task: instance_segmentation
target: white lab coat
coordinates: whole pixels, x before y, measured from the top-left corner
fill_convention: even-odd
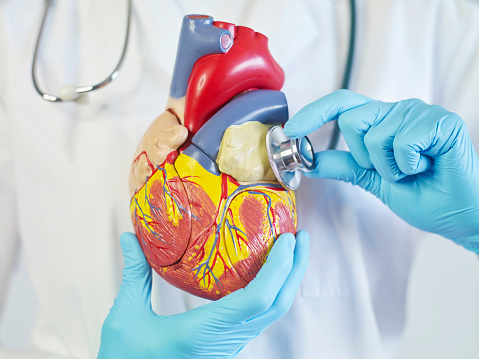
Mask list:
[[[128,171],[133,151],[149,123],[165,108],[181,20],[186,13],[207,13],[220,20],[248,26],[269,36],[271,51],[286,73],[284,88],[292,115],[303,106],[339,87],[347,52],[349,24],[348,6],[346,0],[176,1],[135,0],[130,43],[125,64],[117,80],[104,89],[91,94],[88,105],[48,103],[40,98],[32,86],[30,66],[43,8],[42,0],[3,0],[0,5],[0,303],[4,296],[16,239],[22,242],[31,278],[40,306],[33,339],[36,350],[68,358],[94,358],[99,348],[101,326],[117,293],[121,278],[122,259],[118,239],[121,232],[132,230],[129,214]],[[310,265],[290,312],[244,348],[239,358],[388,358],[394,353],[404,327],[408,275],[420,232],[402,222],[374,197],[351,185],[325,180],[304,179],[298,193],[299,226],[311,233]],[[459,113],[467,123],[477,148],[479,143],[479,2],[464,0],[357,0],[358,14],[357,46],[350,89],[386,102],[416,97]],[[99,82],[112,70],[121,52],[126,22],[126,2],[115,0],[89,1],[59,1],[48,22],[38,64],[39,84],[44,90],[58,94],[62,84],[82,85]],[[205,301],[181,292],[155,276],[153,306],[160,315],[181,312]],[[317,149],[325,148],[331,126],[310,136]]]

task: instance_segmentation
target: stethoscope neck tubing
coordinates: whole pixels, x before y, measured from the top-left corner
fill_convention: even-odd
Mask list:
[[[38,93],[43,98],[48,101],[55,102],[60,102],[61,99],[53,95],[46,94],[39,88],[36,76],[36,66],[42,35],[44,29],[47,16],[48,12],[53,0],[46,0],[45,7],[41,23],[36,42],[32,64],[32,76],[33,84],[35,89]]]
[[[345,67],[344,74],[341,85],[341,89],[348,89],[350,85],[351,74],[354,57],[355,42],[356,34],[356,9],[354,0],[349,0],[350,8],[350,30],[349,43],[348,54]],[[327,149],[336,149],[339,138],[340,130],[338,125],[336,121],[331,138]]]
[[[77,94],[84,94],[104,87],[116,79],[124,62],[128,46],[129,40],[131,21],[132,1],[128,0],[127,19],[127,25],[123,49],[119,60],[116,66],[110,75],[102,81],[94,85],[80,86],[74,88]],[[35,89],[43,99],[52,102],[63,102],[62,98],[54,95],[48,94],[41,90],[38,84],[38,81],[36,73],[36,65],[38,61],[38,56],[45,26],[45,22],[54,0],[46,0],[45,5],[45,9],[42,20],[35,47],[32,65],[32,76],[33,84]]]
[[[356,9],[354,0],[349,0],[350,6],[350,28],[349,45],[348,54],[341,86],[342,89],[348,89],[350,85],[351,74],[354,56],[355,45],[356,35]]]

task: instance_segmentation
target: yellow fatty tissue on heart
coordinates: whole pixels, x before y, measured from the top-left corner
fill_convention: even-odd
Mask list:
[[[234,177],[236,180],[248,182],[255,181],[269,181],[276,180],[269,163],[266,147],[266,136],[267,132],[271,126],[256,121],[252,121],[235,126],[230,126],[224,133],[216,161],[220,171]]]

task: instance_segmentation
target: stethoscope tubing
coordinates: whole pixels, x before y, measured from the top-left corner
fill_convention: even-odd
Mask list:
[[[90,85],[74,87],[75,91],[78,95],[87,93],[104,87],[116,79],[124,62],[128,46],[130,32],[132,1],[128,0],[127,25],[123,49],[119,60],[116,66],[109,76],[102,81],[94,85]],[[35,89],[42,98],[51,102],[64,102],[65,100],[58,96],[48,94],[41,90],[38,84],[36,66],[41,42],[46,20],[54,0],[46,0],[45,9],[38,34],[32,64],[32,80]]]
[[[354,57],[355,44],[356,36],[356,9],[354,0],[349,0],[350,8],[350,31],[349,42],[348,55],[344,72],[344,75],[342,80],[341,89],[348,89],[350,85],[351,75]],[[328,147],[328,149],[335,149],[338,143],[340,132],[339,126],[336,120],[330,140]]]

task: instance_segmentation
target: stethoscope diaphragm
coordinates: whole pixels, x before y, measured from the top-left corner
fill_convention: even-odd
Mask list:
[[[284,133],[282,127],[274,126],[268,130],[266,137],[266,147],[269,161],[274,174],[281,185],[285,188],[291,190],[297,189],[301,180],[301,172],[310,172],[314,169],[315,163],[314,149],[308,137],[306,136],[300,138],[292,139],[288,138]]]

